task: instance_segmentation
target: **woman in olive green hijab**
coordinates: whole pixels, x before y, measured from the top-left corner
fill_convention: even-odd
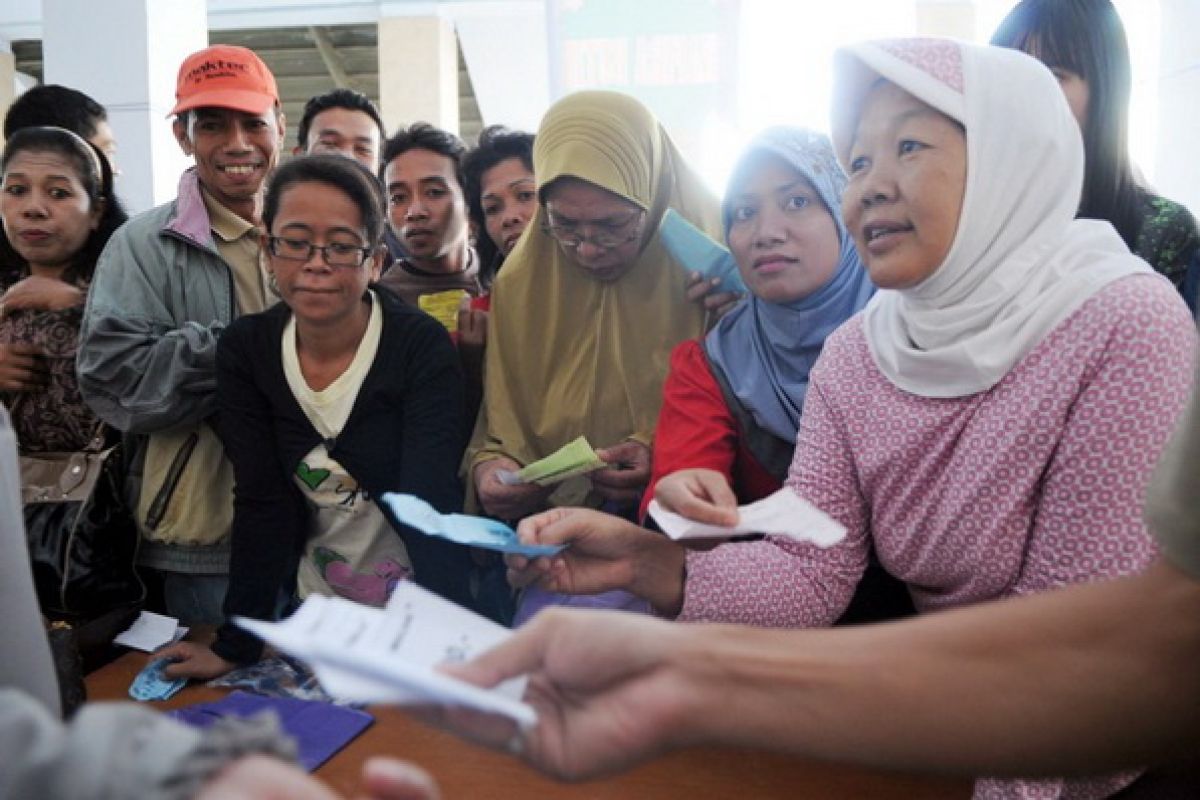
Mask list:
[[[671,208],[715,238],[721,230],[718,203],[688,167],[654,116],[634,98],[613,92],[593,91],[572,94],[551,107],[535,140],[534,165],[541,206],[494,284],[487,347],[483,428],[486,435],[469,459],[473,487],[484,511],[512,521],[552,504],[548,490],[532,485],[509,486],[499,481],[498,470],[513,470],[544,457],[583,434],[610,466],[557,493],[555,501],[580,502],[589,488],[590,502],[618,511],[635,507],[649,477],[650,450],[671,348],[679,341],[703,333],[704,308],[688,299],[688,274],[667,252],[657,232],[664,213]]]

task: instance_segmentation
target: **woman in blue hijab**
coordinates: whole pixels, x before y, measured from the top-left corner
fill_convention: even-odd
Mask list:
[[[651,482],[643,501],[643,514],[659,479],[680,469],[707,468],[722,473],[743,505],[779,490],[791,460],[810,372],[828,334],[865,306],[874,291],[841,218],[841,196],[846,180],[827,137],[798,128],[778,127],[766,130],[753,140],[735,167],[722,207],[725,236],[749,294],[702,340],[686,340],[673,350],[656,432]]]

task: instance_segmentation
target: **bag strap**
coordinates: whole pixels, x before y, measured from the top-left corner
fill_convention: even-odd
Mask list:
[[[97,418],[93,434],[90,438],[88,444],[84,446],[83,452],[95,453],[99,453],[104,451],[107,438],[107,424],[102,420]]]

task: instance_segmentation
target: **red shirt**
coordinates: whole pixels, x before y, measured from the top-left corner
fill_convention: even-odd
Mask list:
[[[664,476],[685,468],[706,468],[720,472],[730,483],[741,505],[769,496],[783,485],[758,462],[744,445],[736,420],[729,410],[720,387],[712,373],[700,340],[686,340],[675,347],[671,354],[669,373],[664,384],[664,396],[654,438],[651,479],[643,498],[640,513],[643,519],[657,483]]]

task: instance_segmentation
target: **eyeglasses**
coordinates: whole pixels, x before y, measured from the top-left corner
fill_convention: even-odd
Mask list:
[[[612,249],[639,238],[642,234],[641,225],[646,213],[644,210],[638,210],[625,220],[617,223],[577,223],[563,224],[543,223],[542,230],[565,249],[575,249],[586,242],[602,249]],[[584,236],[579,232],[586,226],[598,231],[592,236]]]
[[[269,252],[274,256],[282,259],[303,262],[309,261],[315,252],[320,252],[325,263],[331,267],[354,268],[360,267],[372,253],[372,248],[336,242],[320,246],[306,240],[271,236],[268,239]]]

